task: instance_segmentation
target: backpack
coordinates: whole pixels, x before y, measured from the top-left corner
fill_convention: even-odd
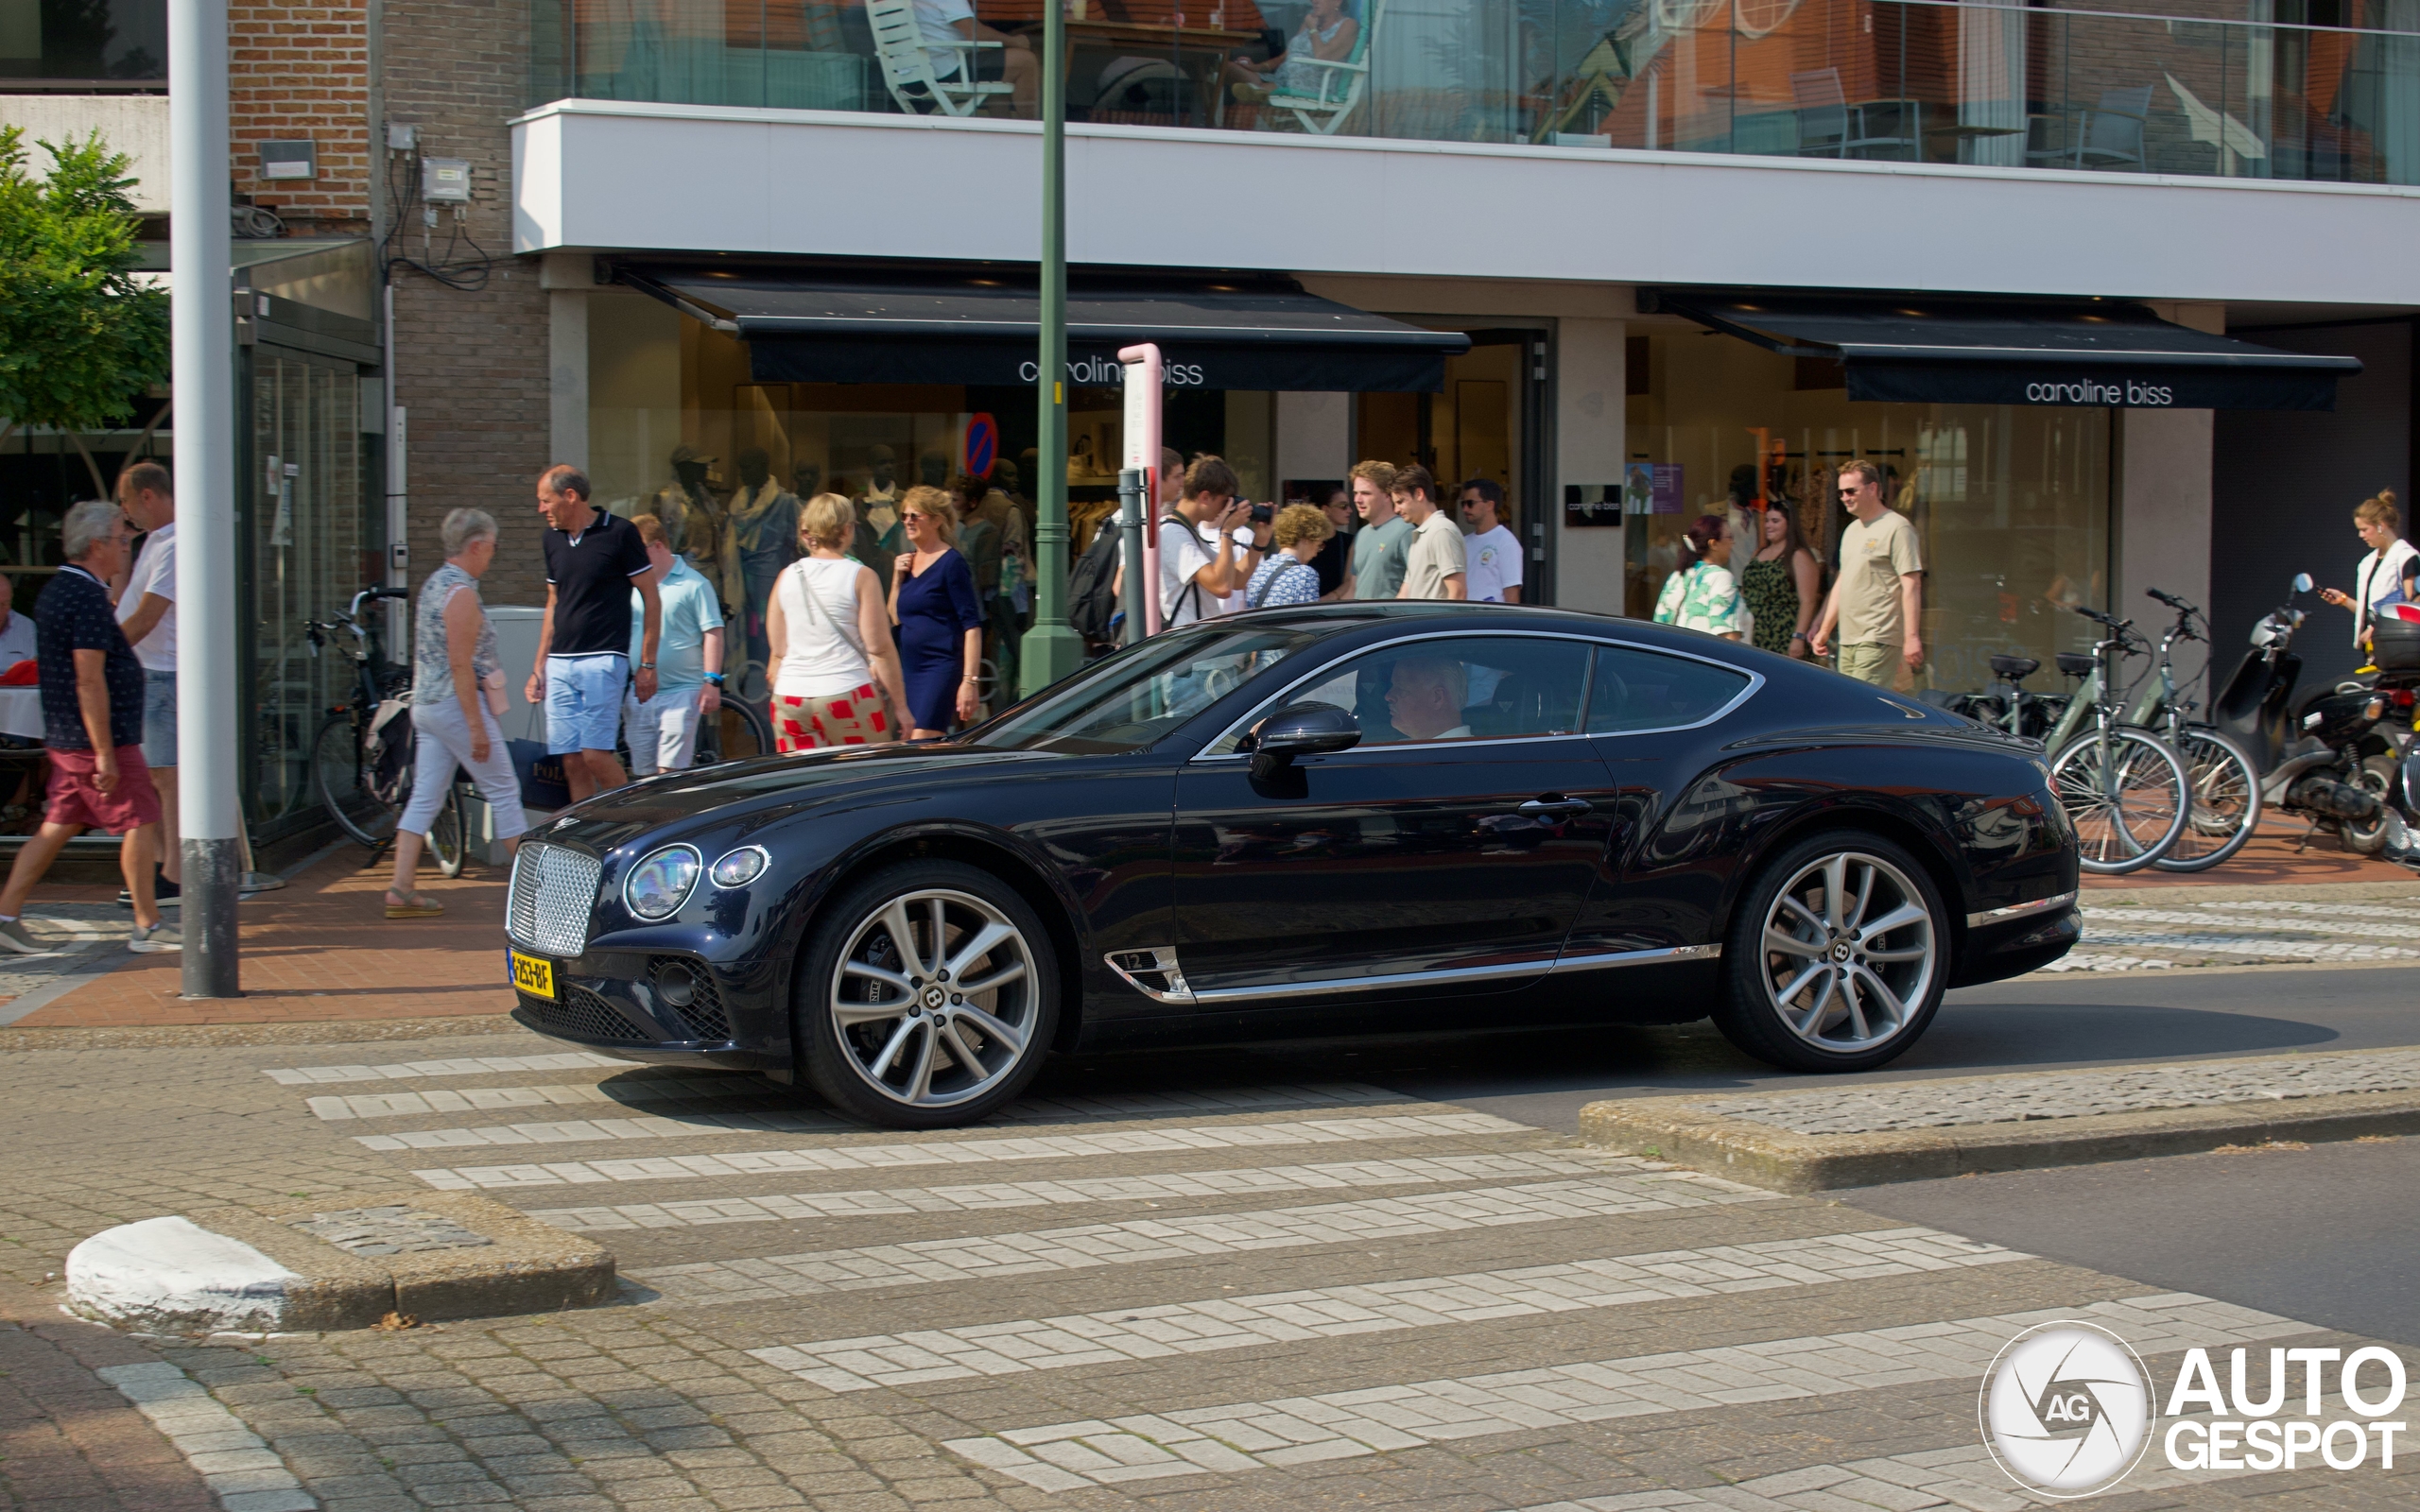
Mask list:
[[[1069,625],[1089,643],[1107,643],[1113,639],[1112,618],[1120,610],[1115,591],[1119,544],[1115,516],[1102,522],[1094,539],[1074,568],[1070,580],[1067,613]]]

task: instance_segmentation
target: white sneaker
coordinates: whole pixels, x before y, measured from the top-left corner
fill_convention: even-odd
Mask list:
[[[138,925],[132,929],[128,949],[134,954],[153,954],[182,951],[182,939],[178,930],[164,921],[147,930]]]
[[[49,948],[32,936],[21,919],[0,922],[0,949],[21,954],[40,954],[48,953]]]

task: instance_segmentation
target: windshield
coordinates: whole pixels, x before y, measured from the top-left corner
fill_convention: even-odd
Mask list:
[[[1335,632],[1341,625],[1333,619],[1306,627],[1256,628],[1214,623],[1159,636],[1101,660],[1029,707],[1011,712],[973,734],[971,743],[981,747],[1082,754],[1119,754],[1147,747],[1252,678]]]

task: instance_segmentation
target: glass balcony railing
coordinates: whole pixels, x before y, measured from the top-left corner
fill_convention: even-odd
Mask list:
[[[2260,19],[2238,20],[1924,0],[1067,0],[1070,118],[1098,122],[1401,139],[2375,183],[2420,183],[2420,0],[2351,0],[2335,10],[2370,23],[2358,27],[2296,24],[2308,0],[2244,0]],[[945,29],[927,0],[533,0],[531,103],[571,97],[919,113],[1030,114],[1043,0],[976,0],[975,18]]]

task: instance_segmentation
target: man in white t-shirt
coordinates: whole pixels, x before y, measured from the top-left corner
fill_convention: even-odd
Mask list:
[[[37,627],[32,618],[13,612],[13,580],[0,574],[0,673],[18,663],[37,657]]]
[[[1007,81],[1011,87],[1011,100],[1017,118],[1035,118],[1041,74],[1028,38],[1011,35],[978,22],[968,0],[914,0],[913,8],[933,75],[941,82]],[[1000,47],[967,49],[951,45],[960,40],[1000,43]]]
[[[178,806],[178,740],[176,577],[173,482],[166,467],[145,460],[128,468],[119,479],[119,504],[135,529],[147,534],[118,599],[116,610],[121,627],[145,670],[145,697],[142,748],[161,806],[161,850],[156,896],[163,902],[180,899],[181,840]]]
[[[1460,490],[1460,508],[1468,536],[1465,545],[1468,596],[1472,602],[1521,603],[1524,560],[1517,537],[1501,523],[1502,489],[1493,480],[1478,476],[1465,483]]]
[[[1217,456],[1201,456],[1185,471],[1182,498],[1159,527],[1159,587],[1163,627],[1172,628],[1225,613],[1225,599],[1250,580],[1249,507],[1234,499],[1236,481],[1231,469]],[[1196,532],[1209,524],[1216,550]],[[1237,534],[1245,535],[1248,543],[1238,546]]]

